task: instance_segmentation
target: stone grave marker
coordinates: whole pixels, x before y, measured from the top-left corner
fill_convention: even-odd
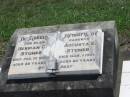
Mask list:
[[[106,21],[102,22],[95,22],[75,24],[58,25],[52,26],[38,27],[17,29],[14,33],[11,38],[5,55],[0,63],[2,69],[0,75],[0,96],[9,97],[11,96],[18,97],[28,96],[33,97],[45,96],[48,97],[66,97],[64,96],[71,97],[115,97],[119,94],[118,87],[116,83],[120,81],[120,75],[117,75],[121,68],[118,63],[118,39],[116,27],[114,21]]]
[[[11,79],[21,79],[37,77],[49,77],[48,73],[54,73],[57,75],[64,75],[69,74],[67,75],[80,74],[102,74],[102,60],[103,52],[104,32],[103,33],[101,29],[89,29],[87,30],[68,31],[62,32],[49,33],[39,34],[32,34],[22,35],[18,36],[17,42],[16,45],[12,59],[10,66],[8,75],[10,80]]]

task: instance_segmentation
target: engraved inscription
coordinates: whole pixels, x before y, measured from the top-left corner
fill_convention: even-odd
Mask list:
[[[103,51],[104,35],[104,31],[103,33],[101,29],[90,29],[86,30],[82,30],[68,31],[61,32],[59,31],[54,33],[34,34],[21,35],[19,36],[18,37],[16,45],[12,59],[9,70],[8,75],[18,75],[18,76],[22,74],[36,74],[40,73],[47,74],[52,72],[57,73],[63,73],[76,72],[87,71],[88,75],[89,74],[93,73],[91,71],[97,74],[101,74],[102,72]]]
[[[70,71],[74,71],[91,70],[97,70],[101,69],[102,61],[101,63],[102,59],[103,37],[103,33],[102,31],[98,29],[99,30],[87,30],[71,31],[67,31],[62,33],[61,36],[64,42],[63,41],[64,45],[63,47],[60,47],[60,49],[64,49],[62,53],[58,56],[59,67],[59,71],[61,72]],[[102,71],[102,70],[98,72],[101,73]]]
[[[34,34],[32,35],[22,35],[18,37],[17,44],[15,48],[14,54],[12,60],[9,71],[9,74],[19,74],[34,73],[45,72],[46,68],[46,62],[43,55],[43,50],[46,46],[48,37],[46,34]]]

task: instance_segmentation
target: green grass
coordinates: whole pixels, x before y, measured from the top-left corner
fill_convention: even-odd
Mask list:
[[[115,20],[117,24],[118,32],[123,35],[125,34],[130,35],[130,0],[0,0],[0,38],[5,41],[8,41],[13,32],[18,28],[29,27],[43,26],[59,24],[78,23],[84,22],[103,21],[111,20]]]

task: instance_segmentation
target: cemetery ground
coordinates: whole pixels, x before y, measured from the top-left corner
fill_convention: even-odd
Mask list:
[[[10,38],[12,34],[17,28],[34,27],[44,26],[62,24],[82,23],[87,22],[106,21],[111,20],[115,20],[117,25],[117,29],[120,37],[120,43],[121,47],[125,48],[125,50],[130,50],[129,47],[130,41],[129,36],[130,38],[130,0],[0,0],[0,57],[2,57],[5,51],[6,44]]]

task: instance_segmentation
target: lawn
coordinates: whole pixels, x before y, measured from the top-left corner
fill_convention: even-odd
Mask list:
[[[0,0],[0,41],[8,41],[13,32],[18,28],[29,27],[45,26],[50,25],[60,24],[77,23],[87,22],[100,21],[114,20],[116,21],[119,34],[124,35],[130,35],[130,0]]]

